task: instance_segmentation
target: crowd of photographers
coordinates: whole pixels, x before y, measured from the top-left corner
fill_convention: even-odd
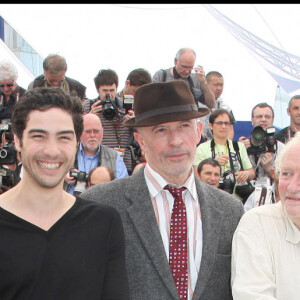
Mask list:
[[[161,69],[154,74],[153,79],[147,70],[141,68],[133,70],[129,73],[123,89],[118,92],[119,83],[117,73],[109,69],[101,69],[94,79],[95,87],[99,96],[95,99],[87,99],[85,86],[76,80],[65,76],[68,68],[65,59],[58,55],[49,55],[43,62],[44,73],[29,84],[28,89],[50,86],[60,88],[74,97],[79,97],[82,101],[84,114],[95,114],[99,116],[103,127],[103,134],[93,154],[94,163],[86,167],[87,163],[76,164],[67,176],[72,179],[72,183],[79,181],[84,182],[84,189],[89,188],[89,172],[102,164],[99,154],[100,144],[113,150],[117,153],[114,162],[121,158],[126,170],[125,176],[130,176],[136,166],[145,163],[146,158],[142,155],[141,150],[133,135],[134,130],[124,127],[122,122],[134,116],[134,96],[136,88],[154,81],[168,81],[182,79],[186,81],[192,91],[199,109],[203,107],[210,107],[211,113],[198,121],[204,123],[203,136],[197,147],[197,152],[194,164],[194,169],[197,176],[203,181],[236,196],[246,205],[248,209],[269,202],[274,203],[279,200],[275,197],[274,161],[277,155],[282,150],[286,143],[300,128],[300,96],[291,97],[287,113],[291,116],[291,125],[278,132],[273,126],[274,114],[273,107],[266,103],[259,103],[252,108],[251,118],[253,129],[250,137],[240,137],[238,141],[233,141],[233,136],[235,119],[231,108],[226,105],[221,97],[224,85],[224,78],[219,72],[213,71],[205,75],[202,65],[194,68],[196,54],[193,50],[184,48],[179,50],[174,59],[174,67],[166,70]],[[22,176],[22,167],[14,148],[12,134],[10,126],[10,118],[14,105],[22,96],[26,90],[17,84],[18,72],[14,65],[7,61],[1,61],[0,66],[0,117],[1,121],[0,130],[1,146],[0,151],[1,193],[17,184]],[[106,166],[117,176],[116,166],[111,163],[111,157],[106,157]],[[269,191],[270,197],[266,197],[262,192]],[[117,179],[121,177],[112,176]]]

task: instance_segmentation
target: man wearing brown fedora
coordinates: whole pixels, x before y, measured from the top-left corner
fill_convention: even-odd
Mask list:
[[[231,244],[233,233],[243,213],[242,203],[225,192],[202,182],[194,174],[192,166],[197,145],[201,137],[202,124],[198,123],[196,119],[205,115],[209,112],[206,108],[198,108],[186,83],[182,81],[147,84],[137,89],[134,102],[135,116],[124,123],[127,127],[136,129],[135,137],[145,154],[147,163],[131,176],[92,187],[80,195],[85,199],[91,199],[114,206],[121,215],[125,233],[127,270],[130,287],[130,299],[135,300],[171,300],[175,299],[202,300],[223,300],[232,299],[230,283]]]

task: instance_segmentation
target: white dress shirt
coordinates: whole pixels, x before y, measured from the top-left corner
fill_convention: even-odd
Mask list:
[[[300,300],[300,231],[286,214],[283,208],[281,201],[275,204],[268,204],[254,208],[244,214],[234,234],[232,248],[232,288],[233,298],[239,300],[269,300],[273,299],[284,300]]]
[[[198,197],[195,185],[195,179],[193,170],[191,167],[191,175],[183,186],[187,188],[182,194],[186,207],[188,238],[188,255],[189,259],[188,263],[189,271],[189,278],[188,283],[189,287],[188,292],[188,299],[191,300],[197,282],[202,254],[202,224]],[[145,172],[145,177],[152,201],[157,221],[166,253],[167,258],[169,261],[169,243],[170,223],[174,199],[170,192],[162,189],[168,184],[172,184],[171,182],[167,182],[163,177],[156,172],[146,163],[144,174]]]

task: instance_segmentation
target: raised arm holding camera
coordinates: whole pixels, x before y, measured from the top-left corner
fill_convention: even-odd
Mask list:
[[[252,120],[253,129],[251,137],[248,138],[244,137],[240,137],[239,141],[243,143],[247,149],[247,152],[250,159],[252,165],[256,173],[255,182],[255,186],[272,186],[273,182],[273,178],[271,170],[275,159],[278,153],[284,148],[284,144],[279,141],[275,140],[275,134],[276,130],[273,126],[274,116],[274,111],[272,107],[267,103],[263,102],[258,104],[253,107],[251,120]]]
[[[96,89],[99,95],[96,99],[92,100],[88,99],[83,102],[84,110],[85,113],[90,113],[97,114],[100,118],[104,130],[102,144],[119,152],[120,156],[123,158],[128,172],[130,175],[133,167],[131,153],[129,147],[130,139],[132,135],[132,130],[123,126],[124,121],[134,116],[133,110],[129,110],[127,114],[123,107],[123,100],[116,96],[118,85],[118,75],[114,70],[108,69],[101,69],[94,79]],[[109,94],[109,100],[107,94]]]

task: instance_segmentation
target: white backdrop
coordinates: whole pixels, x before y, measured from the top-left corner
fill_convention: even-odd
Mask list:
[[[159,69],[173,66],[175,53],[182,47],[192,47],[197,53],[196,64],[201,64],[207,72],[214,70],[221,72],[225,80],[223,98],[232,108],[237,120],[249,120],[252,107],[259,102],[267,102],[274,107],[277,83],[240,42],[239,42],[200,4],[48,4],[0,4],[0,15],[44,58],[51,53],[56,53],[65,57],[68,64],[67,76],[77,79],[87,86],[87,96],[92,98],[97,96],[93,80],[100,69],[111,68],[119,74],[119,91],[123,88],[128,73],[133,69],[141,67],[147,69],[152,75]],[[300,5],[268,4],[261,5],[243,4],[219,4],[213,6],[237,23],[266,41],[300,57],[299,28]]]

